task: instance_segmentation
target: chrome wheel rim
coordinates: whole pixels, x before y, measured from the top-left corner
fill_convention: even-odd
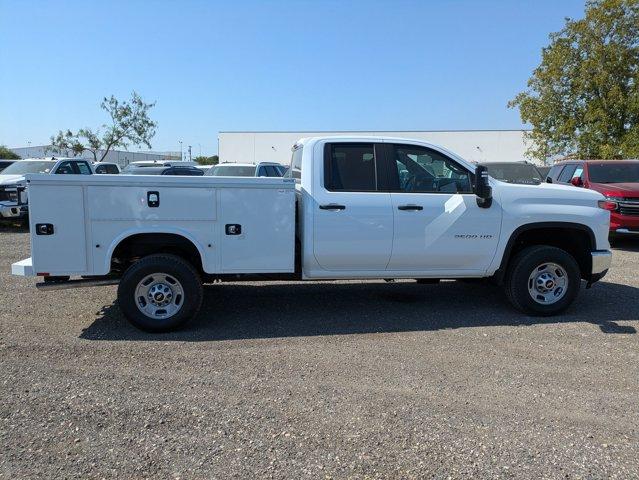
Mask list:
[[[543,263],[533,270],[528,279],[528,292],[535,302],[544,305],[550,305],[556,303],[564,297],[567,291],[568,285],[568,276],[566,270],[557,263]]]
[[[184,292],[181,284],[175,277],[164,273],[154,273],[144,277],[137,285],[135,292],[135,302],[139,310],[146,316],[153,319],[166,319],[172,317],[181,309],[184,302]]]

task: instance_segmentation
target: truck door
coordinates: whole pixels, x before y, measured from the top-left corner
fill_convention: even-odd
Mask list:
[[[385,269],[390,257],[393,238],[393,212],[391,205],[390,192],[379,191],[379,155],[383,156],[382,144],[364,143],[326,143],[324,147],[323,164],[319,170],[320,181],[314,184],[313,198],[314,220],[314,233],[313,246],[315,258],[321,267],[327,270],[356,271],[381,271]]]
[[[490,208],[479,208],[472,190],[472,175],[467,169],[439,151],[421,146],[397,144],[386,144],[385,149],[389,175],[389,187],[394,215],[394,237],[392,254],[387,271],[417,271],[435,274],[445,271],[456,272],[464,271],[481,273],[487,269],[494,256],[499,237],[501,222],[501,209],[497,200]]]

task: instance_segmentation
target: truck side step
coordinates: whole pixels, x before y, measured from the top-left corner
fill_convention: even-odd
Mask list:
[[[59,290],[77,288],[93,287],[113,285],[119,284],[120,280],[119,278],[110,278],[106,279],[80,279],[57,281],[48,281],[37,283],[35,287],[42,291]]]

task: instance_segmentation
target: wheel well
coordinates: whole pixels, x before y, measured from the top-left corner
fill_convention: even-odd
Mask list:
[[[134,234],[122,240],[117,246],[113,252],[111,259],[111,272],[122,272],[132,264],[141,258],[148,255],[160,253],[164,253],[173,254],[181,257],[188,261],[201,273],[203,269],[201,256],[196,246],[188,239],[178,234],[162,233],[144,233],[142,234]]]
[[[560,248],[573,256],[579,265],[582,278],[588,279],[591,273],[592,262],[591,253],[595,248],[592,231],[581,227],[569,226],[547,226],[545,227],[526,227],[514,232],[507,245],[501,265],[497,275],[500,281],[508,269],[509,263],[516,254],[527,247],[537,245],[546,245]]]

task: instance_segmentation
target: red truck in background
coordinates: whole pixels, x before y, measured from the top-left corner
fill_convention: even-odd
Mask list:
[[[550,170],[545,181],[549,183],[570,184],[574,186],[591,189],[602,193],[609,202],[607,208],[611,211],[610,228],[611,239],[629,236],[639,237],[639,160],[571,160],[557,163]]]

